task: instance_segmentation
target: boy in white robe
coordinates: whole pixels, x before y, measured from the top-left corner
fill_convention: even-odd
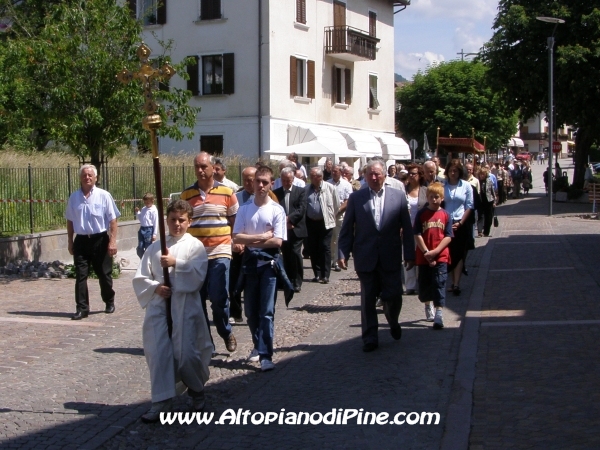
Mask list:
[[[166,237],[168,254],[161,256],[160,241],[154,242],[144,254],[133,281],[133,287],[140,304],[146,311],[143,327],[143,342],[145,354],[150,373],[152,398],[152,409],[142,417],[142,422],[151,423],[159,420],[160,413],[170,410],[173,398],[187,387],[193,409],[200,412],[204,407],[204,385],[209,377],[209,364],[213,349],[199,293],[206,276],[208,261],[206,252],[202,243],[187,232],[192,214],[192,208],[186,201],[178,200],[167,207],[167,224],[170,234]],[[168,335],[165,299],[171,297],[171,309],[173,324],[171,339]],[[169,267],[171,287],[164,286],[163,267]]]

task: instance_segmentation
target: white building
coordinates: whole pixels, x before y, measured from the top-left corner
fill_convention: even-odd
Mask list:
[[[253,158],[296,151],[301,156],[331,156],[352,158],[382,155],[390,160],[410,158],[410,150],[403,140],[395,137],[394,108],[394,5],[409,4],[410,0],[159,0],[129,0],[130,7],[135,8],[137,17],[145,21],[144,40],[156,53],[161,49],[156,40],[173,40],[175,45],[171,55],[173,62],[192,55],[199,64],[188,67],[189,82],[176,75],[169,84],[193,91],[192,105],[202,107],[196,122],[194,140],[175,141],[165,138],[161,139],[161,152],[197,151],[201,149],[217,154],[236,155]],[[305,144],[301,147],[284,149],[297,144]]]
[[[541,112],[529,120],[521,126],[519,134],[523,142],[526,149],[530,152],[536,154],[542,151],[547,151],[548,147],[548,124],[545,113]],[[562,148],[561,153],[561,157],[568,153],[569,146],[574,147],[573,127],[566,125],[561,125],[556,127],[554,140],[560,142]]]

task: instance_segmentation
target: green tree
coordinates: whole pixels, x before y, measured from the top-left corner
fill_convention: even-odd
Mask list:
[[[489,75],[493,86],[504,95],[511,106],[520,108],[522,119],[527,119],[542,111],[548,111],[548,61],[547,38],[552,34],[554,25],[536,20],[539,15],[564,19],[567,23],[556,26],[555,35],[554,97],[556,124],[566,123],[577,127],[574,183],[579,186],[583,185],[588,154],[592,145],[600,143],[600,116],[596,110],[600,100],[600,79],[598,75],[600,68],[600,0],[555,0],[551,2],[535,0],[500,0],[499,11],[493,26],[494,34],[482,51],[482,58],[490,67]]]
[[[123,85],[116,80],[116,74],[125,67],[134,71],[141,65],[135,53],[140,42],[141,24],[132,18],[128,6],[120,6],[113,0],[65,0],[46,10],[41,26],[38,21],[31,27],[31,19],[18,7],[29,2],[24,2],[13,9],[14,25],[4,41],[0,56],[2,80],[9,84],[0,95],[0,117],[10,140],[30,138],[40,150],[51,140],[99,167],[103,155],[109,157],[122,145],[128,145],[134,137],[142,139],[146,134],[141,127],[141,119],[145,114],[141,108],[143,101],[141,84],[137,83]],[[186,90],[172,88],[157,93],[157,97],[164,105],[159,110],[164,124],[158,134],[183,139],[181,127],[189,129],[193,127],[199,109],[187,106],[191,93]],[[167,62],[171,43],[167,41],[158,57],[161,62]],[[185,67],[187,60],[172,66],[186,79]],[[15,94],[6,95],[6,89]],[[36,31],[25,32],[28,28]]]
[[[434,142],[438,126],[441,136],[470,137],[474,128],[476,139],[482,143],[487,136],[486,147],[493,150],[501,148],[515,132],[518,118],[515,110],[508,108],[501,96],[494,92],[486,81],[487,68],[481,63],[476,61],[460,61],[443,62],[431,67],[424,73],[420,72],[415,75],[412,84],[407,85],[397,92],[397,100],[400,106],[396,119],[397,129],[406,138],[414,138],[421,142],[423,133],[427,133],[430,143]]]

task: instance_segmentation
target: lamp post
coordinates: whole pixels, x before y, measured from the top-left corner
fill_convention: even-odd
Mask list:
[[[554,113],[553,106],[553,58],[554,36],[558,24],[562,24],[566,22],[562,19],[550,17],[536,17],[537,20],[544,22],[555,24],[552,34],[547,40],[548,46],[548,76],[549,80],[548,89],[548,110],[549,136],[548,141],[549,145],[548,170],[547,176],[548,180],[549,212],[549,216],[552,216],[552,208],[553,204],[552,195],[553,185],[552,181],[553,161],[553,130],[554,122],[553,117]]]

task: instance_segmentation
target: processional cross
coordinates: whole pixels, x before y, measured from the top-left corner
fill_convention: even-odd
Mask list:
[[[145,99],[143,108],[147,114],[142,121],[143,128],[150,132],[152,149],[157,206],[159,218],[159,232],[162,256],[167,254],[165,235],[165,225],[163,207],[163,200],[161,172],[156,131],[162,124],[162,118],[156,113],[158,106],[153,97],[153,92],[156,81],[168,81],[175,73],[174,69],[168,64],[164,64],[158,69],[153,68],[149,61],[151,50],[146,44],[142,43],[138,48],[136,53],[141,62],[141,68],[136,72],[131,72],[125,68],[115,76],[122,84],[127,84],[133,80],[141,81]],[[167,322],[170,337],[172,333],[171,300],[166,298]],[[170,282],[168,268],[163,268],[164,284],[170,287]]]

